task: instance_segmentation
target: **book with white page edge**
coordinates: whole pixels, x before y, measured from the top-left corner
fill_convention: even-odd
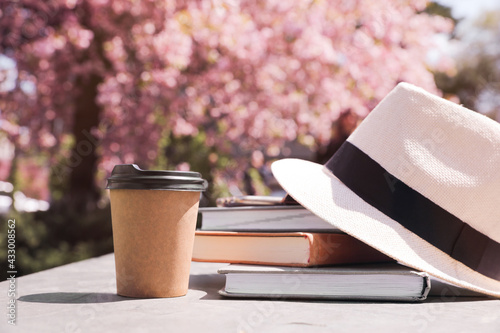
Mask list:
[[[301,206],[242,206],[240,207],[216,207],[200,208],[199,210],[201,217],[201,230],[226,231],[309,231],[342,232],[341,230],[320,218],[308,210]]]
[[[346,234],[340,233],[314,232],[243,232],[221,231],[210,231],[196,230],[192,257],[192,261],[225,262],[229,263],[286,266],[299,266],[306,267],[339,264],[368,263],[393,261],[392,259],[362,242]]]
[[[226,286],[218,292],[223,296],[240,298],[303,299],[359,300],[402,301],[420,301],[426,298],[430,289],[430,279],[427,273],[417,271],[395,263],[385,264],[347,265],[316,268],[288,267],[232,264],[218,270],[218,273],[226,275]]]

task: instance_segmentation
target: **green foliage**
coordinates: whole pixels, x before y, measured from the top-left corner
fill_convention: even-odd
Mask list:
[[[206,144],[207,139],[204,131],[195,136],[184,136],[180,137],[172,135],[164,139],[163,148],[163,154],[161,154],[157,166],[160,169],[175,169],[180,167],[184,164],[188,164],[190,169],[200,173],[208,181],[209,186],[204,196],[208,201],[203,203],[214,207],[216,198],[229,195],[229,189],[223,184],[215,182],[216,174],[216,170],[230,170],[239,166],[234,162],[234,158],[228,154],[222,153],[221,150]]]
[[[445,73],[436,73],[435,78],[436,86],[446,94],[459,96],[460,102],[466,107],[483,113],[497,120],[500,120],[500,114],[497,112],[500,105],[500,99],[498,98],[500,91],[500,50],[498,47],[500,40],[498,33],[500,26],[500,11],[492,11],[486,13],[466,29],[462,29],[462,33],[456,37],[467,41],[467,47],[462,50],[456,58],[457,65],[456,68],[457,72],[452,75]]]
[[[460,66],[456,75],[452,76],[442,73],[436,73],[435,78],[436,84],[444,93],[457,95],[464,106],[471,109],[475,109],[477,99],[481,91],[487,88],[490,84],[498,82],[500,76],[500,72],[498,69],[497,60],[485,54],[472,61],[465,60],[459,64]]]
[[[436,15],[451,19],[453,20],[455,25],[460,21],[454,17],[453,18],[451,7],[446,6],[436,2],[430,2],[427,6],[424,12],[432,15]]]
[[[53,267],[109,253],[113,251],[111,220],[109,206],[84,215],[78,215],[68,211],[58,212],[53,209],[47,212],[23,213],[12,211],[7,215],[1,217],[2,221],[0,228],[0,245],[2,257],[6,259],[8,219],[15,219],[16,249],[16,268],[19,276],[28,274]],[[1,274],[6,274],[5,269]]]

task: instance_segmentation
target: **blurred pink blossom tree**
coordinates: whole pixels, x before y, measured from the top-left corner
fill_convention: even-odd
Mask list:
[[[424,13],[428,1],[421,0],[323,0],[209,1],[141,0],[20,0],[1,2],[0,7],[0,53],[15,60],[17,68],[15,87],[1,92],[0,125],[18,150],[33,153],[41,151],[49,155],[53,164],[53,175],[67,177],[69,194],[85,203],[99,195],[94,181],[96,172],[108,173],[115,164],[136,162],[145,167],[155,165],[166,148],[161,144],[165,138],[203,135],[206,146],[225,154],[236,144],[244,151],[266,147],[278,152],[284,142],[296,140],[314,147],[329,141],[332,124],[342,112],[349,110],[363,116],[399,81],[411,82],[437,93],[432,74],[425,60],[437,32],[451,32],[452,22],[442,17]],[[443,57],[432,69],[446,70],[452,65]],[[29,138],[19,132],[19,128],[29,128]]]

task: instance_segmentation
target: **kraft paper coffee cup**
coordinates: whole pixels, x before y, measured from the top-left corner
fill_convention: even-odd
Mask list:
[[[135,164],[115,165],[107,186],[110,191],[113,237],[115,257],[117,293],[123,296],[144,298],[149,297],[174,297],[186,295],[188,289],[190,264],[192,255],[200,192],[206,189],[207,183],[198,172],[161,171],[142,170]]]

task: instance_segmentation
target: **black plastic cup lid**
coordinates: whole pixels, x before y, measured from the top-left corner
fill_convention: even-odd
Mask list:
[[[167,171],[145,170],[140,169],[136,164],[124,164],[122,165],[116,165],[113,170],[111,175],[107,180],[107,189],[136,189],[159,190],[192,191],[202,191],[206,190],[208,184],[206,180],[202,179],[200,173],[187,171]]]

